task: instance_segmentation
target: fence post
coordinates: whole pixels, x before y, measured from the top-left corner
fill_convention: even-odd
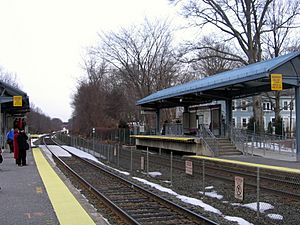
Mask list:
[[[124,131],[126,131],[124,127],[123,130],[123,143],[126,144],[126,132]]]
[[[100,146],[99,153],[100,160],[102,160],[103,150],[103,145],[101,142],[100,144],[99,148]]]
[[[120,145],[117,145],[117,165],[119,169],[119,167],[120,153]]]
[[[134,148],[130,147],[131,154],[130,158],[131,156],[130,162],[131,160],[130,165],[130,170],[132,174],[133,168],[133,149]]]
[[[260,192],[260,187],[259,189],[260,183],[260,169],[261,168],[257,167],[257,218],[259,218],[260,210],[260,204],[259,200],[260,202],[260,196],[259,198]]]
[[[279,140],[279,144],[278,145],[279,149],[279,153],[281,153],[281,148],[282,140]]]
[[[107,145],[107,163],[109,163],[109,159],[110,155],[109,153],[110,153],[109,149],[109,145]]]
[[[252,155],[253,157],[254,145],[254,137],[252,135]]]
[[[147,176],[149,176],[149,147],[147,147]]]
[[[172,186],[172,178],[173,174],[172,170],[173,166],[173,151],[171,151],[170,154],[170,186]]]
[[[205,197],[205,160],[202,160],[202,185],[203,193],[203,197]]]

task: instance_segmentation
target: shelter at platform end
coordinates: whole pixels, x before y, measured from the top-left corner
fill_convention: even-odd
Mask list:
[[[13,124],[13,121],[17,118],[26,119],[26,113],[30,111],[29,97],[28,96],[25,92],[2,81],[0,81],[0,94],[1,92],[0,99],[0,137],[1,147],[4,146],[6,139],[6,134],[8,130],[12,128]]]
[[[189,115],[191,106],[199,105],[216,101],[225,101],[226,115],[225,122],[227,128],[231,124],[232,118],[232,100],[242,98],[253,96],[272,91],[273,82],[272,78],[274,74],[279,75],[281,81],[280,86],[282,90],[294,88],[295,90],[296,115],[300,115],[300,51],[298,51],[271,59],[221,73],[208,77],[158,91],[136,102],[138,105],[146,109],[151,109],[156,112],[156,133],[158,134],[160,130],[160,109],[180,106],[184,108],[184,114]],[[296,131],[297,159],[300,160],[300,117],[296,116]],[[186,127],[189,125],[183,122],[183,126]],[[229,129],[226,134],[230,134]]]

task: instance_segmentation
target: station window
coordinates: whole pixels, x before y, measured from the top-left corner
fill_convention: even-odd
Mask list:
[[[275,118],[273,118],[275,117],[271,118],[272,126],[275,126]]]
[[[234,118],[232,118],[232,127],[236,127],[236,119]]]
[[[273,108],[271,108],[271,103],[269,102],[264,102],[263,105],[263,110],[265,111],[269,111]]]
[[[288,110],[288,101],[283,101],[283,110]]]
[[[244,128],[247,127],[248,122],[248,118],[241,118],[242,127]]]
[[[235,111],[236,111],[236,101],[234,99],[232,102],[232,110]]]
[[[246,111],[247,109],[247,101],[246,100],[242,100],[241,103],[241,111]]]

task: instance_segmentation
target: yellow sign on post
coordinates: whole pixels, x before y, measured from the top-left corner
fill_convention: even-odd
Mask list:
[[[271,74],[271,90],[282,90],[282,74]]]
[[[16,107],[22,107],[22,96],[13,96],[13,106]]]

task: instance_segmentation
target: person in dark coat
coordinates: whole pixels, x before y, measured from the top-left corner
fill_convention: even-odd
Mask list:
[[[28,165],[26,163],[26,154],[27,156],[26,152],[28,149],[28,142],[27,144],[28,137],[23,129],[19,133],[18,139],[19,155],[18,163],[16,163],[20,166],[24,166]]]
[[[18,141],[19,131],[18,127],[15,127],[14,132],[13,146],[14,148],[14,157],[16,161],[16,164],[20,165],[18,164],[20,164],[19,161],[19,148]]]

